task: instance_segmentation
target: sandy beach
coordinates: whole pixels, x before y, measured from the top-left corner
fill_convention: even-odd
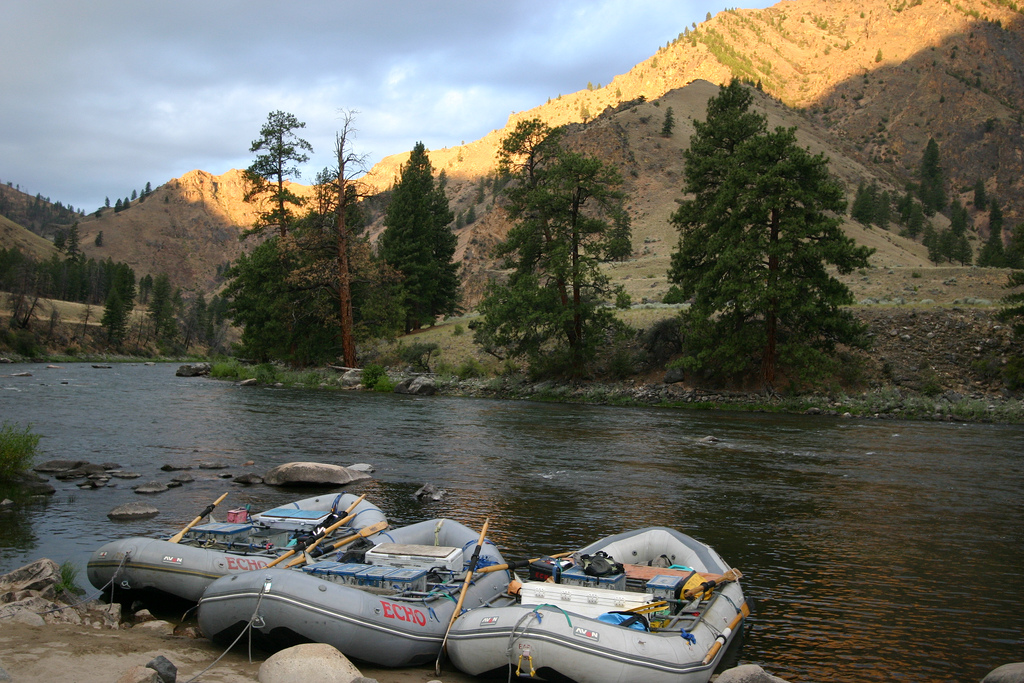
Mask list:
[[[9,680],[18,683],[64,681],[70,683],[112,683],[133,666],[143,666],[158,655],[163,655],[177,667],[179,683],[189,681],[216,660],[224,650],[205,639],[164,635],[142,628],[103,630],[68,624],[26,625],[0,619],[0,681]],[[197,680],[209,683],[251,683],[258,680],[259,665],[270,655],[254,650],[251,664],[243,647],[229,654]],[[441,677],[435,676],[433,665],[393,670],[356,664],[363,675],[385,683],[425,683],[436,680],[446,683],[467,683],[480,680],[460,673],[449,664],[443,668]]]

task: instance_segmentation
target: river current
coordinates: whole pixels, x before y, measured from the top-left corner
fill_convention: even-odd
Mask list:
[[[0,365],[0,418],[42,434],[38,461],[61,458],[116,463],[143,476],[92,491],[54,480],[58,493],[0,512],[0,573],[41,557],[73,562],[82,569],[91,551],[109,539],[177,530],[223,492],[231,492],[222,508],[246,505],[261,510],[311,493],[260,486],[243,488],[217,475],[265,471],[282,462],[309,460],[343,464],[366,462],[376,467],[373,480],[350,487],[383,508],[394,525],[447,516],[477,528],[490,517],[489,538],[509,553],[543,554],[571,550],[605,535],[648,525],[673,526],[709,544],[744,574],[743,587],[756,609],[738,661],[759,664],[775,675],[795,681],[976,681],[1001,664],[1024,660],[1024,431],[1020,426],[906,422],[702,411],[594,407],[523,402],[238,386],[210,379],[174,377],[175,366],[119,364],[105,370],[78,363],[59,367]],[[226,462],[227,470],[192,469],[195,482],[156,496],[139,496],[129,488],[134,483],[172,478],[161,465],[187,466],[214,460]],[[105,516],[114,506],[141,499],[161,509],[158,517],[140,522],[112,522]],[[419,503],[412,495],[426,481],[449,492],[442,501]]]

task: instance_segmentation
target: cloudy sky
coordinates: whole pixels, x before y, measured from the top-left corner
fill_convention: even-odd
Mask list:
[[[0,23],[0,181],[88,211],[151,183],[154,187],[197,167],[215,174],[251,164],[250,146],[270,111],[281,109],[307,124],[302,134],[315,151],[301,181],[310,181],[317,170],[329,164],[340,109],[357,110],[353,151],[367,155],[371,165],[384,156],[408,150],[420,139],[431,149],[472,141],[505,124],[510,112],[533,108],[550,98],[609,81],[651,55],[684,29],[727,6],[716,0],[381,0],[355,3],[348,0],[302,0],[292,3],[246,0],[152,2],[143,0],[5,0]],[[742,5],[762,8],[773,3],[762,0]]]

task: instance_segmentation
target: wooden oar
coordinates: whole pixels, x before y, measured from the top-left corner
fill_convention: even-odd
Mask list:
[[[358,539],[372,535],[386,529],[389,524],[383,520],[363,528],[358,532],[339,541],[333,545],[333,548],[339,548]],[[303,562],[308,562],[309,552],[321,541],[322,537],[305,549],[302,556],[293,560],[286,566],[291,567]]]
[[[174,543],[178,543],[189,530],[200,522],[205,517],[211,513],[217,506],[221,502],[227,497],[228,492],[226,492],[208,506],[194,519],[179,532],[170,538],[169,542]]]
[[[479,569],[477,573],[486,573],[510,569],[514,569],[527,567],[532,563],[547,558],[557,559],[571,555],[573,551],[524,560],[514,561],[506,564],[494,565],[489,566]]]
[[[451,619],[445,632],[435,666],[435,675],[440,675],[442,661],[448,636],[453,625],[460,615],[463,603],[474,573],[489,524],[489,518],[486,518],[476,546],[471,557],[468,570],[463,582],[459,598],[457,602]]]
[[[699,586],[686,591],[680,596],[683,600],[688,600],[701,593],[704,593],[712,590],[717,586],[725,583],[738,581],[743,576],[739,569],[731,568],[724,573],[719,579],[705,581]]]
[[[349,521],[355,516],[351,511],[364,499],[366,494],[363,494],[352,503],[345,511],[345,516],[325,529],[320,533],[316,534],[316,542],[327,536],[335,530]],[[295,548],[283,554],[267,565],[267,568],[273,567],[293,555],[299,550],[305,548]]]
[[[736,616],[724,630],[720,633],[704,658],[702,663],[706,665],[713,660],[715,656],[725,643],[732,631],[744,618],[750,614],[750,609],[745,601],[741,606],[740,612]]]

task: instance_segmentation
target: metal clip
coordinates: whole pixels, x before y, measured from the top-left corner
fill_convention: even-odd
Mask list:
[[[272,581],[272,577],[266,576],[264,584],[261,593],[265,594],[271,592]]]

